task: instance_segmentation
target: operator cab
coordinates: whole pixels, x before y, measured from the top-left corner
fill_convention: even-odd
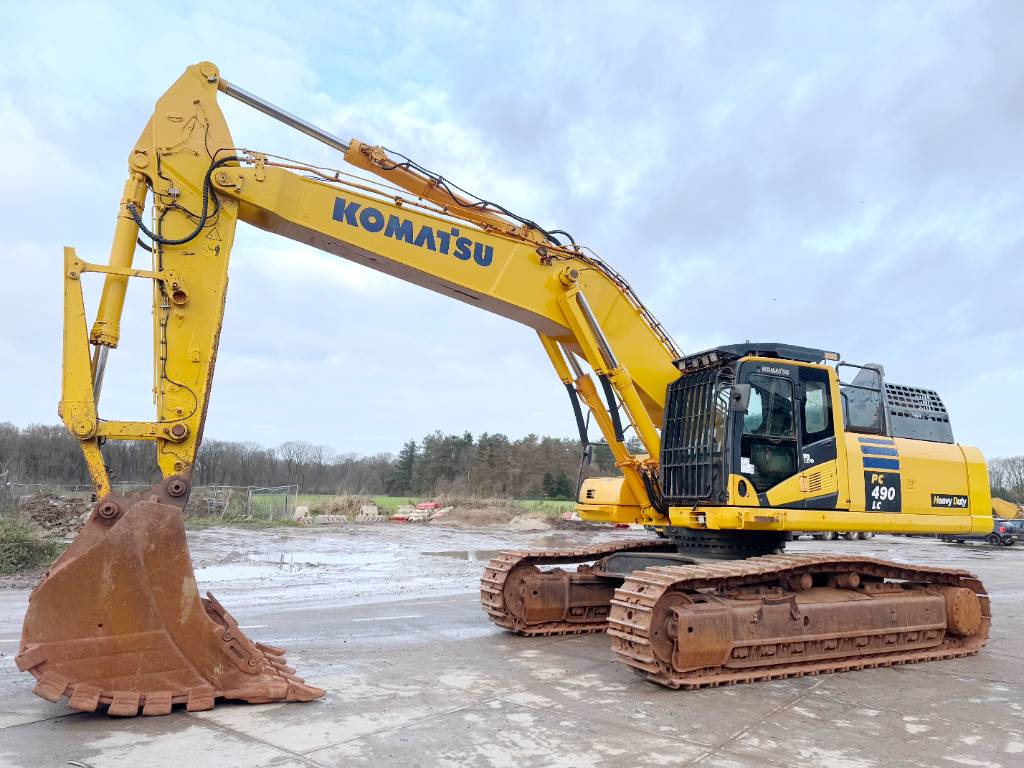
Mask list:
[[[837,436],[844,431],[882,438],[903,437],[942,443],[953,443],[948,414],[935,391],[887,383],[881,365],[860,366],[841,362],[838,354],[823,350],[775,343],[727,345],[676,360],[681,376],[669,386],[662,435],[661,472],[664,500],[670,505],[729,504],[730,476],[740,476],[739,496],[751,490],[758,496],[803,472],[837,458]]]

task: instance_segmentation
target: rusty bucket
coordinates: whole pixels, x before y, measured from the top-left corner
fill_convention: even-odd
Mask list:
[[[249,702],[308,701],[322,697],[326,691],[305,684],[288,665],[281,649],[250,641],[212,595],[200,597],[186,541],[182,509],[152,500],[138,500],[123,507],[101,503],[76,539],[31,594],[16,664],[38,678],[33,692],[52,703],[67,695],[70,707],[90,712],[105,704],[110,716],[167,715],[175,704],[184,704],[189,711],[210,709],[219,697]]]

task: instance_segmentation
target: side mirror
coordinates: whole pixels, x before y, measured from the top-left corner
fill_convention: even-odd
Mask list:
[[[582,457],[583,463],[587,465],[591,465],[593,460],[593,445],[587,444],[584,448]]]
[[[746,412],[749,404],[752,389],[750,384],[735,384],[731,386],[730,403],[730,412]]]

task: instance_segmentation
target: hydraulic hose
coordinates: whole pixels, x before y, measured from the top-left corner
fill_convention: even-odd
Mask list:
[[[162,245],[174,246],[186,244],[197,237],[206,225],[210,215],[209,206],[211,196],[214,204],[214,214],[219,207],[219,202],[215,192],[211,187],[211,178],[214,170],[230,162],[241,162],[244,158],[232,156],[215,161],[210,165],[204,178],[202,210],[196,228],[186,236],[181,238],[164,238],[148,229],[142,220],[141,213],[133,203],[129,202],[126,207],[141,231],[155,243]]]
[[[599,374],[599,378],[601,382],[610,417],[612,421],[616,440],[623,443],[625,440],[618,407],[617,402],[611,382],[607,374]]]

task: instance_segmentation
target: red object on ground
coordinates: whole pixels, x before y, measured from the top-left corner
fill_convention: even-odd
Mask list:
[[[440,504],[436,502],[423,502],[415,505],[415,510],[423,510],[427,511],[434,510],[440,508]]]

